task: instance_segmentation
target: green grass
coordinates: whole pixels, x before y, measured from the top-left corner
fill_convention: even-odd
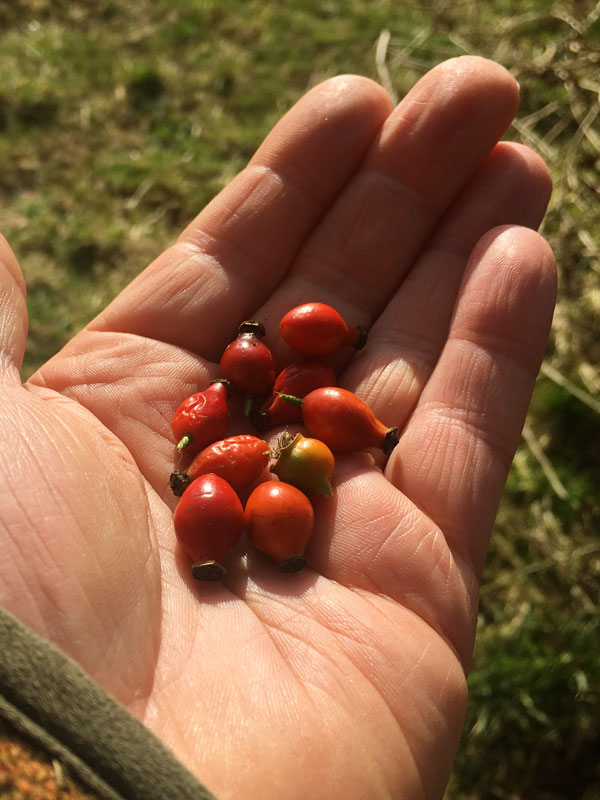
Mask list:
[[[486,569],[468,715],[448,798],[572,800],[600,798],[600,673],[598,608],[600,604],[600,463],[598,443],[600,412],[600,218],[598,190],[600,171],[600,8],[590,0],[473,0],[424,2],[283,0],[278,2],[195,0],[173,4],[164,0],[23,0],[18,4],[0,1],[0,159],[0,226],[20,258],[27,280],[32,323],[24,376],[46,360],[176,236],[181,227],[243,166],[272,124],[314,83],[340,72],[357,72],[382,81],[399,97],[429,68],[447,57],[472,52],[498,60],[516,75],[523,91],[520,112],[508,135],[540,151],[552,170],[555,190],[543,229],[557,256],[561,293],[544,368],[537,385],[525,433],[505,492]]]

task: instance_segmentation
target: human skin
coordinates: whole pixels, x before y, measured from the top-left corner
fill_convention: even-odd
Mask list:
[[[27,329],[24,281],[6,242],[0,248],[0,368],[1,386],[0,603],[34,630],[55,642],[156,734],[221,800],[394,799],[440,798],[446,786],[463,723],[482,566],[501,493],[519,437],[549,331],[556,290],[552,251],[536,232],[551,192],[548,171],[540,158],[524,146],[499,142],[516,112],[519,88],[504,68],[480,58],[465,57],[442,63],[421,79],[394,110],[383,88],[364,78],[344,75],[312,88],[275,127],[247,166],[131,285],[22,387],[19,375]],[[339,365],[340,383],[369,402],[377,417],[403,434],[385,467],[365,453],[339,457],[334,477],[335,497],[319,499],[307,570],[283,576],[254,551],[232,557],[222,584],[198,584],[176,545],[171,516],[176,502],[167,485],[177,460],[169,422],[180,401],[217,376],[219,357],[243,319],[260,318],[279,364],[288,353],[276,333],[283,312],[312,299],[332,304],[349,322],[369,327],[367,346]]]

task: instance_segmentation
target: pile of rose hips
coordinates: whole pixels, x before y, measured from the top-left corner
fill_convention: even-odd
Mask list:
[[[175,532],[180,546],[192,562],[192,576],[199,580],[217,580],[225,574],[222,560],[239,541],[245,529],[254,547],[276,560],[282,572],[296,572],[306,564],[305,549],[313,531],[314,517],[311,495],[332,496],[331,478],[334,466],[334,454],[376,447],[389,454],[398,441],[398,428],[389,428],[377,419],[367,404],[352,393],[335,386],[336,372],[321,358],[346,346],[361,348],[367,339],[364,327],[349,327],[340,314],[328,305],[312,302],[293,308],[280,320],[281,337],[302,356],[277,374],[274,359],[264,342],[265,328],[255,320],[241,323],[236,339],[227,346],[220,361],[220,376],[204,390],[183,400],[171,422],[178,449],[194,457],[185,471],[171,473],[170,488],[180,498],[174,514]],[[230,402],[235,394],[243,398],[245,416],[258,433],[276,425],[303,424],[309,436],[291,435],[284,429],[273,451],[265,441],[249,433],[226,438],[230,417]]]

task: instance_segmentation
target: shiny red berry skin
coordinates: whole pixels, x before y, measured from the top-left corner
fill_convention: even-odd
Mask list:
[[[211,444],[199,452],[184,472],[172,472],[169,485],[175,495],[180,496],[188,485],[202,474],[213,473],[227,481],[238,494],[243,493],[251,488],[265,470],[269,462],[270,456],[269,444],[253,435],[241,434],[218,441]]]
[[[226,572],[221,562],[234,546],[239,542],[245,525],[244,512],[241,502],[234,490],[226,481],[214,474],[209,473],[200,476],[187,487],[180,499],[174,513],[175,532],[180,546],[188,558],[193,562],[192,573],[199,580],[215,580]]]
[[[224,437],[227,431],[230,417],[228,402],[228,394],[229,390],[226,382],[215,381],[204,391],[191,395],[182,402],[175,413],[171,425],[178,449],[181,451],[185,449],[188,454],[193,455],[197,453],[209,444]]]
[[[310,393],[301,401],[303,421],[311,436],[322,441],[334,452],[350,452],[371,447],[381,448],[388,455],[398,442],[398,428],[389,428],[376,418],[368,404],[351,392],[338,387],[322,387]]]
[[[335,352],[345,346],[352,346],[358,349],[364,346],[367,334],[363,327],[350,327],[336,310],[330,306],[323,303],[312,302],[295,307],[285,314],[280,323],[280,329],[283,339],[297,351],[306,355],[319,356]]]
[[[277,375],[273,387],[273,394],[263,406],[252,415],[252,420],[259,430],[263,430],[270,426],[291,424],[302,420],[302,413],[300,408],[284,401],[280,397],[281,393],[292,395],[302,398],[311,391],[319,387],[335,385],[336,377],[334,369],[321,360],[314,358],[292,362]]]
[[[275,363],[272,353],[262,340],[264,329],[262,325],[255,321],[246,321],[240,327],[236,339],[227,346],[221,358],[220,367],[221,375],[232,383],[235,388],[246,395],[259,396],[271,391],[276,373]]]
[[[284,572],[298,571],[307,563],[304,553],[314,528],[314,513],[310,501],[299,489],[281,481],[268,481],[258,485],[253,491],[247,501],[245,508],[246,531],[250,540],[256,548],[278,562],[280,570]]]

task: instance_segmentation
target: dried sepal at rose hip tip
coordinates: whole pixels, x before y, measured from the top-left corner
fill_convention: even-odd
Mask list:
[[[270,448],[266,442],[250,434],[242,434],[220,440],[209,445],[197,454],[186,470],[173,472],[170,477],[170,488],[176,496],[180,496],[188,485],[199,476],[206,473],[213,473],[227,481],[238,494],[242,493],[251,488],[265,470],[270,460]]]
[[[290,484],[279,481],[266,481],[255,488],[246,502],[245,513],[246,532],[253,545],[260,551],[276,561],[281,572],[297,572],[306,565],[305,550],[314,529],[314,512],[309,499],[298,489]]]
[[[281,395],[283,400],[301,406],[304,424],[311,436],[322,441],[334,452],[350,452],[372,447],[380,448],[387,456],[398,443],[398,428],[387,426],[378,419],[367,403],[351,392],[338,387],[322,387],[308,394],[302,399],[287,395]]]
[[[190,456],[197,453],[209,444],[223,438],[226,434],[230,417],[228,401],[229,391],[229,382],[218,378],[211,383],[206,390],[191,395],[182,402],[174,414],[171,425],[177,446],[180,452],[185,449]]]
[[[312,492],[329,497],[333,495],[331,480],[335,465],[335,459],[329,447],[320,440],[306,437],[299,433],[293,437],[285,430],[279,438],[277,446],[274,452],[275,461],[270,469],[281,480],[291,484],[306,492]]]
[[[292,362],[279,373],[275,379],[272,396],[259,409],[255,409],[251,415],[251,421],[258,430],[265,430],[268,426],[281,425],[286,425],[302,421],[302,413],[300,408],[284,401],[280,397],[281,393],[302,397],[319,387],[335,385],[336,381],[335,372],[331,366],[316,358],[307,358],[302,360]]]
[[[223,353],[220,363],[220,371],[222,376],[230,381],[234,387],[248,398],[260,397],[271,391],[276,374],[275,362],[272,353],[262,340],[265,334],[265,329],[260,322],[253,320],[248,320],[239,325],[237,338],[229,344]],[[245,411],[249,412],[251,404],[247,402]]]
[[[177,505],[174,515],[174,526],[177,539],[181,548],[192,563],[192,575],[196,580],[210,581],[217,580],[225,575],[225,568],[221,563],[225,557],[240,540],[245,525],[244,510],[241,502],[233,488],[223,478],[211,473],[200,476],[185,489]]]
[[[350,327],[336,309],[323,303],[312,302],[303,304],[292,309],[283,316],[280,323],[280,329],[282,337],[287,343],[299,352],[308,355],[318,356],[332,353],[346,346],[351,346],[357,349],[363,348],[368,334],[363,326]]]

